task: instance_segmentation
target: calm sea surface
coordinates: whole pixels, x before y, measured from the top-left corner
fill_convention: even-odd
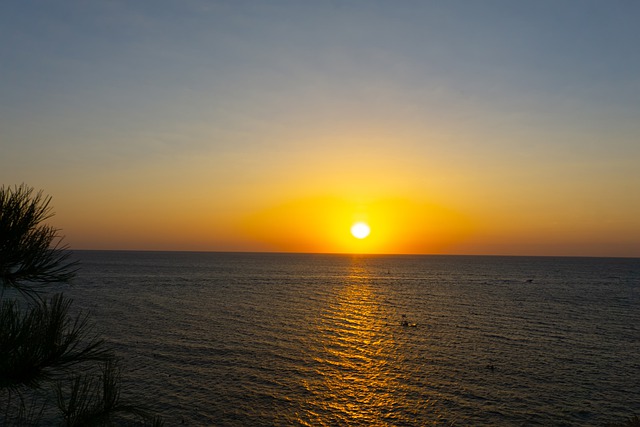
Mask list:
[[[640,413],[640,259],[426,256],[382,256],[78,251],[74,254],[83,263],[74,287],[65,290],[76,306],[89,311],[97,327],[122,358],[126,392],[141,396],[165,417],[166,425],[280,426],[567,425],[598,425]],[[404,316],[413,327],[400,326]]]

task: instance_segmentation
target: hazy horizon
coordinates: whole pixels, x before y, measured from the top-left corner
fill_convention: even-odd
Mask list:
[[[139,249],[100,249],[78,248],[68,248],[72,252],[138,252],[179,253],[244,254],[253,254],[260,255],[264,254],[302,255],[313,255],[369,257],[392,257],[397,256],[402,257],[406,256],[427,257],[491,257],[554,258],[592,258],[615,259],[640,259],[640,257],[632,256],[601,256],[579,255],[528,255],[524,254],[520,255],[504,254],[443,254],[417,253],[364,253],[344,252],[340,253],[336,252],[297,252],[275,251],[253,251],[209,250],[187,250]]]

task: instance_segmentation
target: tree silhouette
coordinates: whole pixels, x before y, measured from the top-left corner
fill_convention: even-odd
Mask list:
[[[71,300],[60,293],[47,296],[53,285],[69,283],[77,271],[77,263],[70,260],[70,252],[56,229],[42,223],[52,216],[50,205],[51,198],[22,184],[14,188],[0,186],[0,423],[7,425],[35,425],[43,422],[68,426],[103,426],[117,423],[162,425],[162,420],[152,416],[139,406],[123,402],[120,396],[120,374],[115,356],[93,329],[86,314],[70,315]]]

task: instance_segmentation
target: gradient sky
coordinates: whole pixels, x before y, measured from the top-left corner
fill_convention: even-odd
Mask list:
[[[640,256],[640,1],[370,1],[17,1],[0,3],[0,185],[26,184],[51,194],[56,215],[52,220],[73,248],[178,250]],[[349,235],[349,226],[360,219],[371,224],[371,235],[360,242]]]

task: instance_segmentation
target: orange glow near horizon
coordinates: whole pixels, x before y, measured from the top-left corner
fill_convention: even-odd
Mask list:
[[[626,256],[639,254],[637,243],[640,229],[633,211],[610,212],[611,203],[601,205],[590,195],[570,209],[562,204],[571,194],[529,193],[523,195],[516,183],[505,182],[483,187],[452,182],[436,186],[422,184],[416,180],[403,187],[401,180],[409,181],[402,171],[369,158],[372,167],[359,169],[342,165],[329,173],[311,168],[304,172],[294,168],[307,162],[292,162],[295,179],[230,184],[226,187],[217,186],[222,177],[197,174],[209,167],[208,158],[192,159],[191,168],[182,169],[167,177],[167,169],[158,167],[137,172],[146,179],[130,180],[127,175],[106,175],[91,183],[76,182],[71,193],[43,187],[52,196],[56,214],[50,223],[68,237],[64,240],[74,249],[155,250],[385,254],[549,255]],[[356,222],[365,222],[372,231],[365,239],[357,239],[349,231]],[[155,181],[166,182],[164,187],[153,187]],[[429,173],[445,173],[432,168]],[[190,187],[189,182],[201,182]],[[587,204],[595,209],[583,209]]]
[[[469,225],[461,216],[434,206],[418,205],[402,199],[386,199],[376,200],[366,203],[354,203],[340,198],[318,198],[291,201],[268,209],[253,216],[246,221],[244,228],[246,234],[262,242],[268,250],[288,252],[365,253],[440,253],[449,245],[468,233]],[[363,239],[345,231],[351,230],[354,224],[361,224],[356,232],[362,232]],[[364,224],[374,231],[365,236]]]

